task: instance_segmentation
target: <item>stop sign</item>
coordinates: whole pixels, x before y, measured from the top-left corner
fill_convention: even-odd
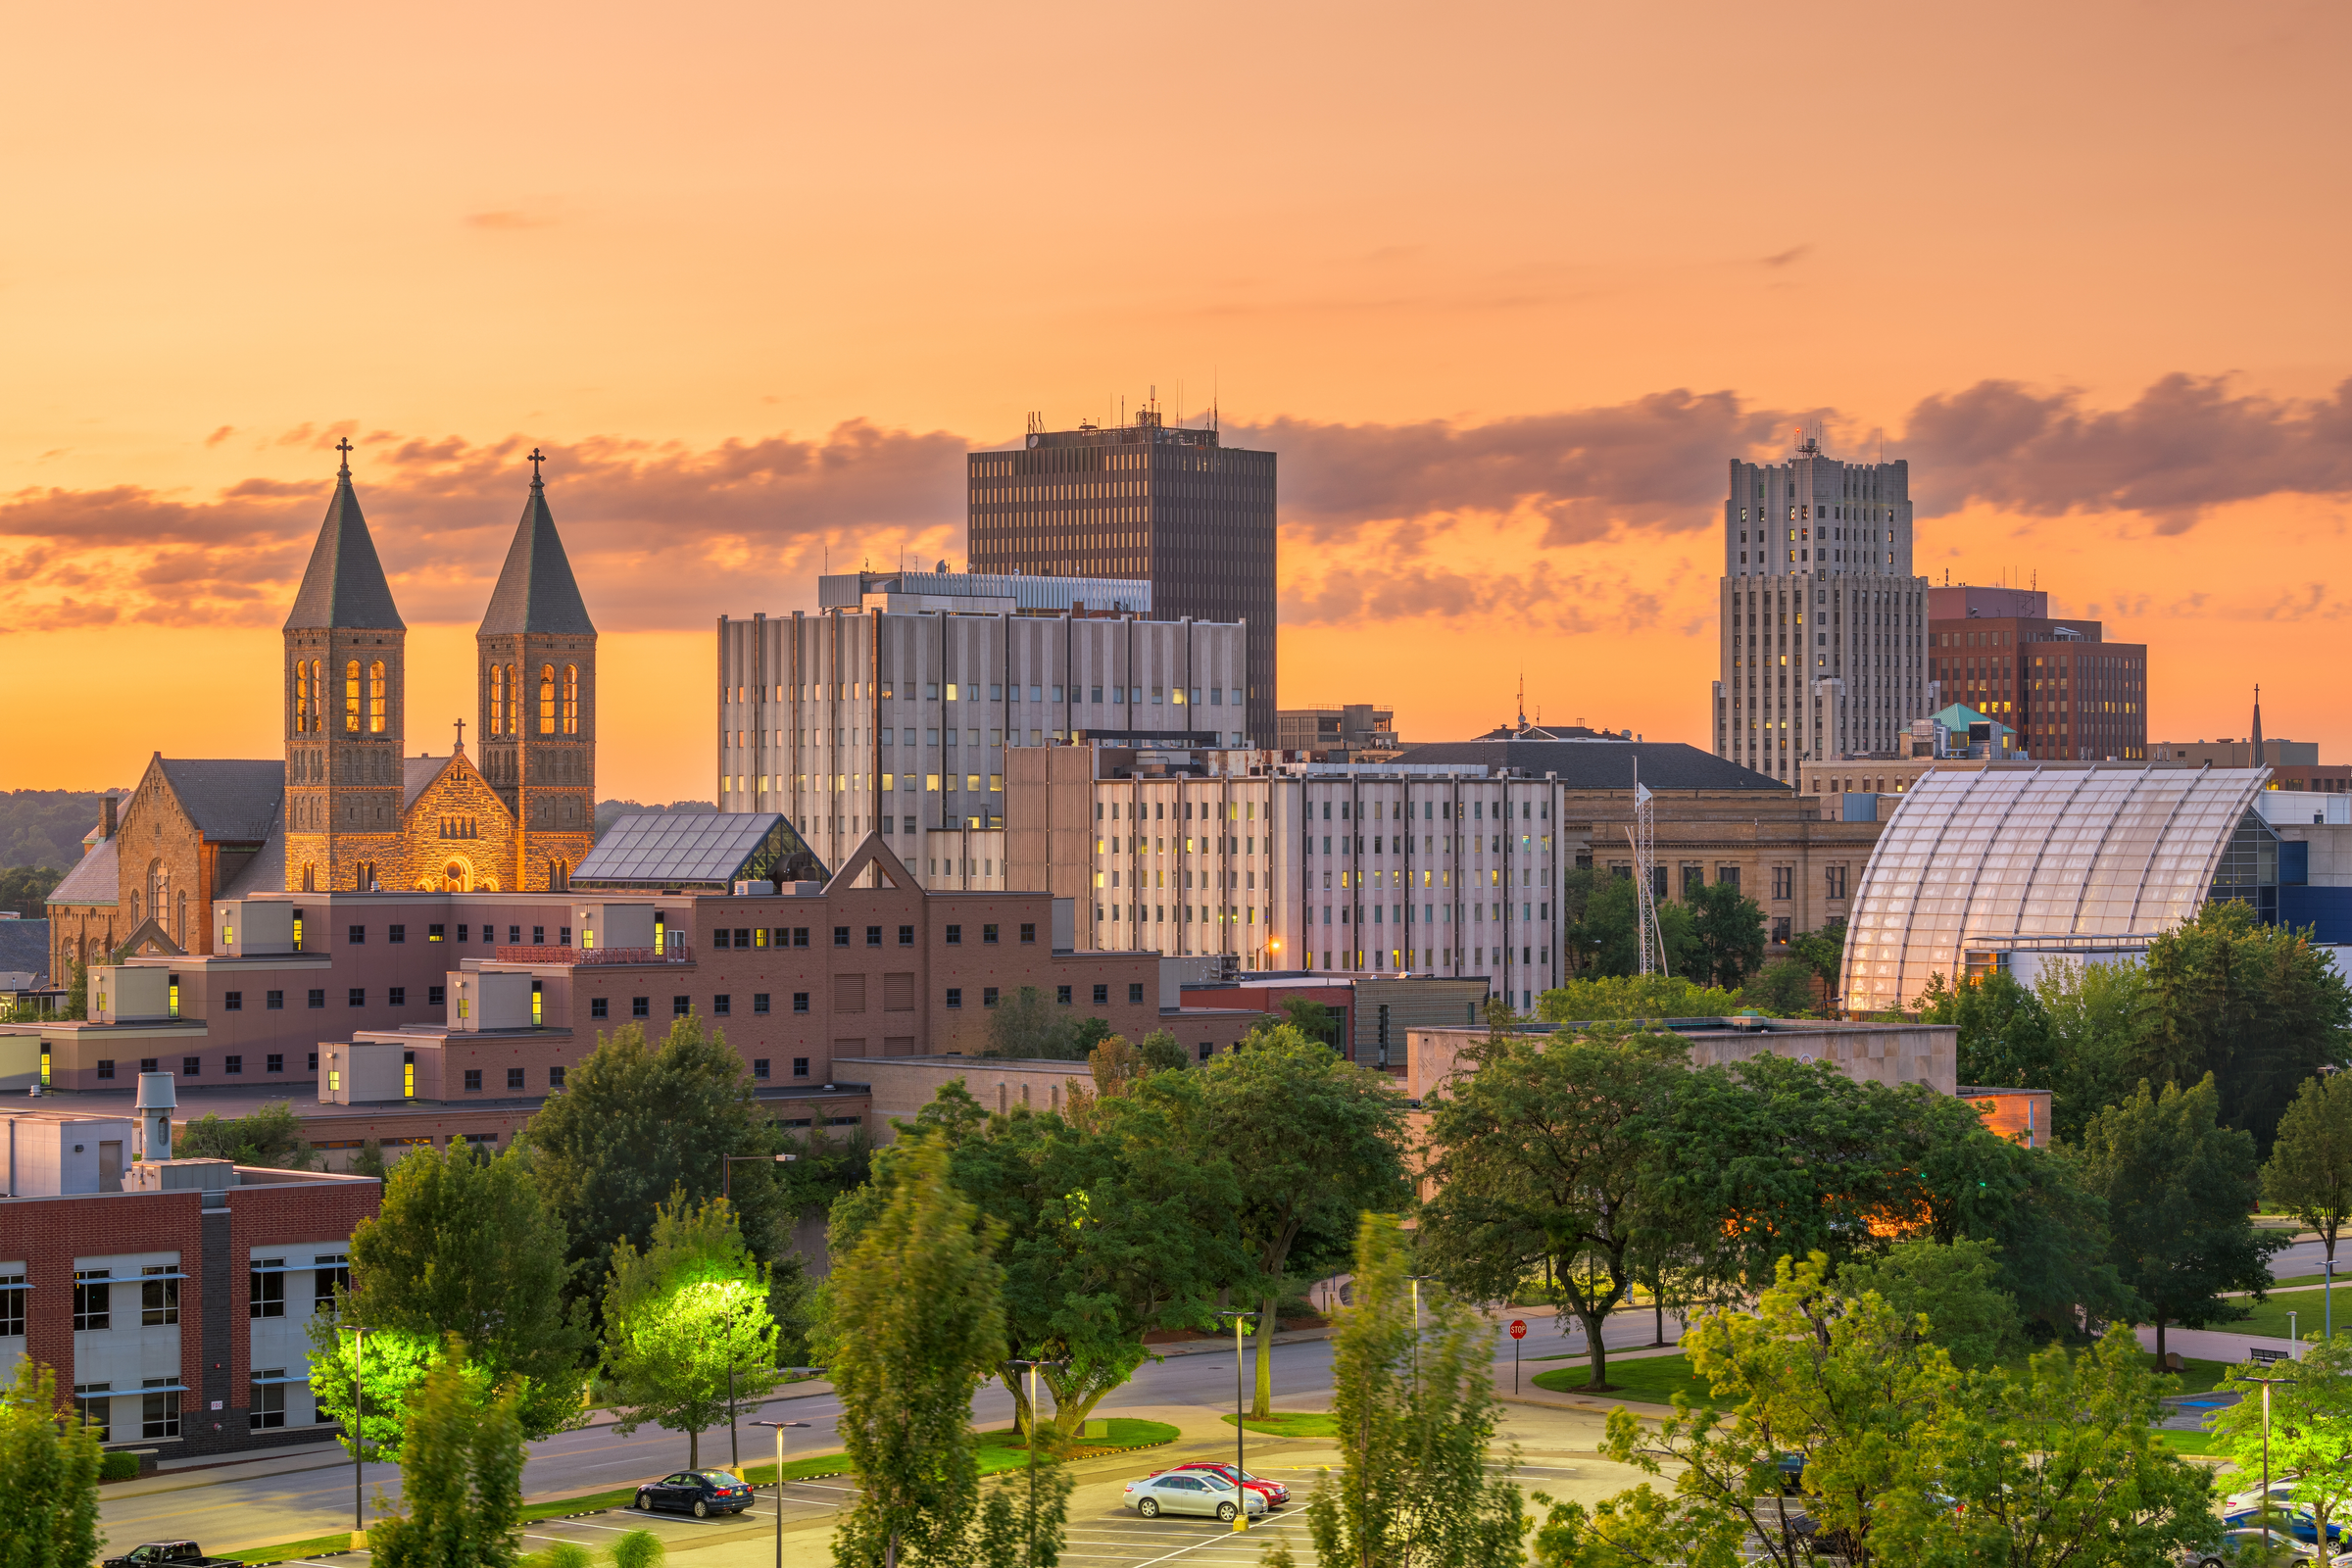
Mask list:
[[[1509,1335],[1515,1340],[1523,1339],[1528,1328],[1523,1320],[1513,1320],[1509,1325]]]

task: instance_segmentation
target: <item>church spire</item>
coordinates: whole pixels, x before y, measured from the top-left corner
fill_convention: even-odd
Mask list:
[[[592,636],[596,634],[545,498],[544,481],[538,469],[545,457],[535,448],[530,457],[534,471],[524,511],[476,636],[530,634]]]
[[[351,446],[347,439],[337,445],[343,456],[334,491],[285,628],[289,630],[344,628],[405,630],[352,483],[348,456]]]
[[[2251,759],[2250,765],[2259,767],[2265,764],[2259,683],[2255,684],[2251,736]]]

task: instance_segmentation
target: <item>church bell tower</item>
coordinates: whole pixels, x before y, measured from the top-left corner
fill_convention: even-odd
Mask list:
[[[402,846],[405,630],[353,487],[346,441],[334,491],[283,633],[286,885],[290,891],[349,891],[400,885]]]
[[[517,890],[562,889],[594,843],[596,635],[546,501],[539,451],[529,456],[534,470],[523,514],[477,635],[477,679],[483,777],[510,808],[516,824],[516,861],[505,885]]]

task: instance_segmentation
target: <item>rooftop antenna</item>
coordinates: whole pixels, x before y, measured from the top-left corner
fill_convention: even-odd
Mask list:
[[[1528,728],[1524,691],[1524,671],[1518,677],[1516,708],[1516,728],[1523,734]]]
[[[1640,925],[1639,938],[1641,946],[1639,971],[1642,975],[1666,974],[1668,970],[1654,897],[1654,810],[1652,794],[1639,780],[1639,753],[1634,754],[1635,822],[1626,829],[1634,853]]]

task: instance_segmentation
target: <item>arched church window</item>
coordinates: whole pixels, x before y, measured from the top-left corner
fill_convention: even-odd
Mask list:
[[[296,684],[294,707],[294,716],[297,732],[308,732],[310,718],[311,697],[310,662],[305,661],[297,661],[295,668]]]
[[[355,660],[347,662],[344,679],[344,727],[347,733],[359,733],[361,726],[361,665]]]
[[[563,732],[567,735],[576,735],[579,731],[579,677],[577,664],[565,664],[564,679],[563,721]]]
[[[539,698],[539,734],[555,734],[556,722],[556,685],[554,665],[544,663],[540,675]]]
[[[323,733],[323,714],[324,693],[321,662],[314,659],[310,663],[310,732],[315,733]]]
[[[506,718],[506,691],[505,666],[493,664],[490,670],[489,709],[489,733],[494,736],[503,734]]]
[[[387,718],[387,687],[384,662],[380,661],[371,662],[369,673],[369,733],[381,734],[385,731]]]

